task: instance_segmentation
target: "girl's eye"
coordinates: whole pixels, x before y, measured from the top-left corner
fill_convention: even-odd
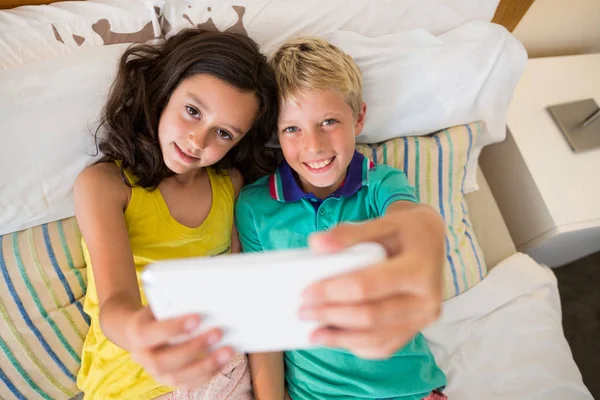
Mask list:
[[[233,137],[230,133],[225,130],[221,129],[217,129],[217,134],[220,138],[228,140],[232,140],[233,138]]]
[[[337,120],[333,119],[327,119],[323,121],[322,125],[332,125],[338,122]]]
[[[188,114],[193,117],[197,117],[200,115],[199,111],[195,108],[191,106],[185,106]]]
[[[298,128],[295,126],[291,126],[284,129],[283,128],[283,132],[288,133],[294,133],[298,131]]]

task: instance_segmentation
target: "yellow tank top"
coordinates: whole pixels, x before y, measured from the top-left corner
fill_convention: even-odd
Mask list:
[[[134,185],[129,203],[124,214],[134,259],[139,285],[141,272],[147,264],[160,260],[186,257],[213,256],[230,252],[234,204],[234,189],[228,173],[207,168],[212,190],[212,204],[208,216],[198,228],[189,228],[177,222],[171,215],[159,189],[150,191]],[[84,399],[104,400],[119,399],[151,399],[174,390],[169,387],[160,385],[138,364],[132,360],[130,354],[117,346],[104,336],[99,323],[99,304],[90,259],[86,243],[82,239],[82,245],[87,268],[88,287],[83,309],[91,317],[91,325],[83,346],[81,367],[77,379],[77,385],[85,394]],[[140,284],[141,297],[144,305],[147,301]],[[128,175],[129,180],[134,182],[134,178]]]

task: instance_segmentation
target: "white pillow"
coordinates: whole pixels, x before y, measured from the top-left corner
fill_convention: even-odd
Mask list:
[[[384,141],[394,137],[424,134],[448,127],[481,120],[486,123],[487,131],[482,133],[471,154],[464,190],[468,192],[476,190],[476,163],[483,145],[501,141],[505,136],[505,114],[517,82],[523,71],[527,57],[523,46],[501,26],[485,22],[491,20],[498,1],[438,0],[392,2],[385,0],[357,1],[333,0],[328,1],[254,0],[215,1],[209,0],[143,0],[147,7],[161,7],[162,29],[167,37],[186,27],[201,26],[222,31],[231,30],[245,33],[258,42],[264,52],[270,52],[288,38],[305,35],[318,35],[338,45],[356,59],[365,76],[365,96],[369,109],[365,130],[358,140],[363,143]]]
[[[105,100],[106,94],[116,72],[116,63],[123,50],[133,42],[145,42],[162,36],[156,11],[148,8],[140,1],[122,0],[91,0],[0,10],[0,194],[0,235],[74,215],[72,185],[78,173],[95,159],[92,132],[96,127],[97,118]]]
[[[127,13],[119,23],[113,22],[107,36],[99,34],[90,27],[100,18],[86,12],[110,5],[115,21],[120,19],[119,7],[132,2],[128,0],[105,0],[71,3],[57,3],[51,6],[27,7],[0,12],[0,193],[0,235],[74,215],[72,185],[79,171],[94,161],[93,137],[89,133],[95,128],[98,115],[115,72],[115,64],[128,43],[117,45],[104,45],[114,34],[127,35],[127,26],[135,32],[151,23],[155,34],[155,21],[146,7],[141,14],[137,5],[126,6]],[[483,28],[480,23],[479,28],[461,32],[477,35],[465,46],[474,52],[466,66],[489,66],[487,57],[496,58],[481,89],[491,88],[475,98],[483,104],[496,96],[489,78],[496,76],[504,77],[502,68],[513,68],[508,62],[500,63],[502,51],[491,52],[484,47],[502,40],[483,40],[492,28]],[[429,63],[443,59],[456,62],[453,52],[441,50],[451,42],[457,51],[462,47],[450,39],[458,34],[451,32],[437,38],[421,30],[398,36],[405,49],[397,48],[406,61],[407,48]],[[369,42],[355,33],[330,33],[330,38],[351,53]],[[419,85],[412,85],[413,92],[406,90],[398,92],[404,97],[421,98],[428,96],[456,93],[440,87],[436,91],[430,86],[425,94],[419,94]],[[377,100],[391,101],[383,96],[371,99],[369,85],[377,85],[376,80],[366,86],[370,124],[377,115],[385,115],[384,111],[377,111]],[[371,5],[347,3],[349,10],[363,10],[365,16],[373,13],[372,7],[382,7],[391,3],[383,0],[373,0]],[[315,19],[330,27],[345,26],[334,12]],[[459,114],[463,116],[474,115],[470,120],[457,119],[456,123],[447,122],[438,115],[436,120],[441,124],[437,129],[477,119],[475,112]],[[277,0],[268,3],[268,9],[285,5],[292,11],[296,2]],[[335,0],[335,6],[320,4],[328,12],[343,11],[339,0]],[[304,26],[303,18],[312,15],[307,7],[303,14],[294,14],[298,26]],[[434,82],[455,84],[457,77],[466,78],[462,75],[445,74],[449,79]],[[382,135],[378,140],[409,133],[401,127],[386,136]],[[413,68],[442,74],[442,67],[436,70],[413,63]],[[258,30],[266,21],[253,25],[252,13],[242,19]],[[82,36],[87,39],[83,42],[76,38],[81,27],[93,30]],[[58,41],[52,26],[60,23],[63,17],[65,25],[57,29],[62,40]],[[514,44],[503,47],[505,52],[519,53]],[[370,76],[370,63],[362,66],[366,76]],[[131,40],[138,36],[116,36],[120,40]],[[367,25],[376,34],[377,23],[371,22]],[[263,11],[260,18],[278,15]],[[294,27],[289,32],[311,33]],[[353,13],[354,28],[361,20]],[[384,36],[377,40],[392,40],[395,36]],[[469,105],[469,110],[478,108],[477,102]],[[257,0],[250,4],[266,4],[264,0]],[[381,14],[381,21],[389,21],[386,14]],[[326,23],[330,19],[338,21],[337,25]],[[273,42],[285,39],[273,35]],[[511,38],[505,36],[503,40],[510,45]],[[421,120],[429,123],[428,117],[420,116]],[[424,133],[430,128],[418,128]],[[458,53],[466,57],[470,52]],[[364,64],[358,53],[359,64]],[[371,65],[377,66],[376,57]],[[147,0],[145,6],[152,8]]]
[[[325,0],[153,0],[143,0],[149,8],[157,6],[162,9],[164,18],[169,22],[162,28],[171,34],[185,27],[208,23],[222,31],[234,26],[238,27],[242,25],[249,35],[260,44],[262,48],[268,49],[292,36],[305,35],[314,35],[330,30],[342,30],[351,31],[372,37],[415,29],[424,29],[438,35],[472,20],[491,21],[500,0]]]
[[[403,136],[422,135],[449,127],[480,120],[486,122],[486,131],[482,132],[470,156],[464,190],[468,192],[477,189],[476,177],[477,159],[482,147],[488,144],[502,141],[505,137],[505,121],[507,110],[517,83],[525,67],[527,55],[522,45],[501,26],[479,21],[473,21],[442,35],[436,36],[421,30],[370,38],[352,32],[336,31],[319,35],[342,49],[353,57],[361,69],[364,79],[364,98],[367,105],[367,116],[363,133],[356,139],[360,143],[376,143]]]
[[[96,127],[99,113],[105,101],[107,91],[116,73],[116,62],[128,44],[83,49],[52,59],[29,64],[0,72],[0,194],[0,235],[75,215],[71,190],[75,179],[81,170],[94,161],[95,148],[92,133]]]

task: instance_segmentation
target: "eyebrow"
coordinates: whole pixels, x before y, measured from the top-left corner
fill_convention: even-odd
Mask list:
[[[321,117],[317,118],[319,119],[338,118],[339,118],[343,115],[342,113],[335,111],[329,111],[319,116]],[[279,123],[279,125],[287,125],[296,124],[298,120],[294,119],[290,119],[292,120],[284,120]]]
[[[336,111],[329,111],[321,115],[321,119],[332,118],[340,118],[343,114],[343,113]]]
[[[186,92],[187,96],[193,100],[193,102],[197,103],[202,109],[207,111],[210,112],[210,108],[203,102],[194,94],[190,92]],[[238,127],[231,125],[227,124],[226,127],[233,131],[240,136],[244,136],[244,132]]]

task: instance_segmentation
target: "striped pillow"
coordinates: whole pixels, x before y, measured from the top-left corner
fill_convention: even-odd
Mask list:
[[[0,236],[0,399],[69,399],[77,394],[76,377],[80,364],[80,353],[89,325],[89,319],[83,310],[83,300],[87,285],[85,265],[80,245],[81,236],[74,217]]]
[[[447,259],[444,271],[444,294],[445,300],[458,295],[481,281],[487,273],[487,269],[482,252],[476,238],[469,218],[463,190],[463,185],[467,167],[467,162],[473,145],[483,127],[481,121],[454,127],[427,136],[398,138],[374,145],[357,145],[357,150],[377,163],[384,163],[402,170],[406,173],[409,181],[415,188],[421,203],[427,204],[438,210],[445,220],[447,229],[446,242]]]

